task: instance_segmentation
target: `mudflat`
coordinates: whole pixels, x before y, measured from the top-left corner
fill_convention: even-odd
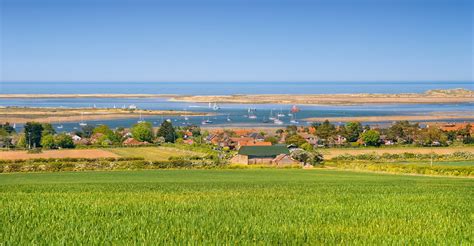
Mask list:
[[[94,120],[115,119],[138,118],[140,115],[145,116],[152,116],[163,115],[170,116],[183,115],[185,114],[189,116],[203,116],[208,115],[207,113],[166,110],[134,110],[105,108],[31,108],[27,107],[23,108],[17,107],[0,107],[0,122],[23,123],[34,120],[34,121],[42,123],[49,122],[76,122],[82,120],[87,121]]]

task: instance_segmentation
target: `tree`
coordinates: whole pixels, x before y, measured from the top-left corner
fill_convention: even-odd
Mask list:
[[[307,143],[307,142],[303,144],[299,147],[307,151],[312,151],[314,150],[314,146],[309,143]]]
[[[163,137],[165,140],[165,142],[171,142],[171,143],[175,142],[176,138],[176,133],[174,128],[171,122],[169,121],[164,121],[161,125],[159,130],[157,136]]]
[[[413,124],[411,124],[407,121],[398,121],[395,123],[387,129],[387,138],[397,142],[412,143],[415,139],[417,137],[419,126],[417,123]]]
[[[308,151],[301,149],[297,149],[292,152],[291,155],[292,158],[303,163],[303,165],[309,164],[314,165],[321,163],[324,159],[322,154],[316,151]]]
[[[5,147],[9,148],[11,144],[11,139],[10,135],[5,128],[0,128],[0,142],[2,142],[2,145]]]
[[[43,123],[42,125],[43,129],[42,134],[43,136],[48,135],[52,135],[56,134],[56,132],[52,125],[49,123]]]
[[[359,136],[363,131],[363,127],[361,123],[359,122],[349,122],[344,126],[345,130],[345,136],[349,142],[354,142],[358,140]]]
[[[285,139],[286,144],[291,145],[295,145],[299,147],[300,146],[306,143],[307,143],[305,139],[302,136],[298,135],[293,135]]]
[[[6,124],[1,124],[0,122],[0,130],[3,129],[10,135],[11,134],[17,132],[14,130],[16,129],[12,127],[9,122],[4,123]]]
[[[273,136],[267,136],[264,141],[267,142],[271,142],[273,145],[278,143],[278,138],[277,138]]]
[[[430,145],[434,143],[435,142],[439,142],[439,143],[444,145],[448,139],[447,135],[439,128],[434,126],[430,126],[432,127],[425,128],[422,132],[420,138],[421,136],[421,144],[424,145]]]
[[[83,133],[81,137],[90,138],[92,135],[94,130],[94,126],[90,125],[87,125],[82,127],[82,131]]]
[[[74,148],[75,146],[72,137],[64,133],[62,133],[57,135],[56,135],[54,139],[55,145],[60,148]]]
[[[378,146],[380,142],[380,134],[378,131],[374,130],[369,130],[362,133],[361,138],[367,146]]]
[[[36,147],[40,147],[41,145],[41,140],[43,128],[41,124],[36,122],[27,122],[24,127],[24,130],[26,141],[28,148]]]
[[[147,122],[142,122],[134,125],[131,130],[132,135],[136,140],[145,142],[152,142],[153,138],[154,138],[153,133],[153,129],[151,123]]]
[[[326,119],[323,123],[316,128],[316,136],[317,136],[322,139],[326,139],[326,140],[330,137],[334,136],[336,132],[336,129],[334,125],[332,124],[327,120]]]
[[[41,140],[41,144],[43,148],[51,149],[55,148],[55,141],[53,135],[49,134],[45,134],[47,135],[43,135]]]

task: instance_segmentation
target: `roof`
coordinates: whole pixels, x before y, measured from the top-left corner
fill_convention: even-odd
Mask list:
[[[280,146],[274,145],[276,146],[244,146],[240,148],[238,154],[242,155],[253,156],[276,156],[282,154],[290,154],[289,149],[284,146]]]

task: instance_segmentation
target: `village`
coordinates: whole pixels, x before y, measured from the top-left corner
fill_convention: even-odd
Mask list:
[[[57,133],[50,124],[30,122],[26,124],[23,132],[18,132],[8,123],[0,125],[0,148],[12,150],[90,148],[134,147],[157,146],[167,143],[172,143],[176,145],[199,146],[205,146],[214,150],[227,153],[227,163],[250,165],[255,164],[280,166],[302,164],[309,167],[323,161],[320,150],[335,148],[387,148],[393,146],[410,146],[431,147],[472,144],[474,131],[469,122],[457,123],[432,123],[422,127],[417,123],[411,123],[407,121],[394,122],[387,128],[372,128],[359,122],[349,122],[343,125],[335,125],[327,121],[306,127],[290,125],[283,128],[202,128],[194,125],[175,127],[171,121],[164,121],[159,128],[154,127],[149,123],[144,121],[136,124],[131,128],[123,128],[111,129],[105,125],[94,126],[90,125],[84,125],[80,131]]]

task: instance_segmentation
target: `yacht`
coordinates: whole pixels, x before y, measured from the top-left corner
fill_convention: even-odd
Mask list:
[[[141,112],[140,115],[138,122],[137,120],[137,123],[144,123],[145,121],[143,118]]]
[[[273,120],[277,119],[273,116],[273,110],[270,110],[270,115],[268,119],[273,121]]]
[[[84,113],[82,111],[81,116],[81,122],[78,124],[81,126],[87,126],[87,123],[84,122],[83,117]]]
[[[282,109],[280,109],[280,112],[276,115],[279,117],[285,117],[285,114],[282,113]]]

